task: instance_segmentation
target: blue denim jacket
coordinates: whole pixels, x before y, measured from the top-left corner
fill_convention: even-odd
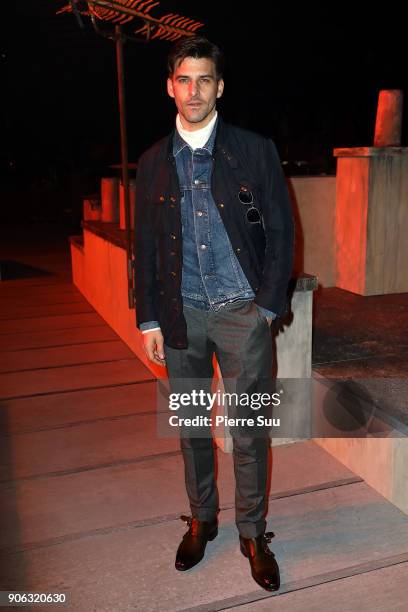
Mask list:
[[[195,308],[207,310],[212,309],[217,310],[230,301],[254,299],[255,295],[235,255],[211,192],[212,153],[216,132],[216,124],[205,146],[193,151],[176,130],[173,145],[173,154],[175,158],[181,194],[182,245],[183,253],[183,260],[181,290],[184,304]],[[156,320],[142,323],[140,330],[145,331],[160,326]],[[275,318],[275,314],[257,305],[265,316]]]

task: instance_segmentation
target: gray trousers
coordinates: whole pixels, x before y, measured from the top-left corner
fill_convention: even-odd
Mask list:
[[[272,366],[272,346],[270,329],[265,317],[261,314],[253,301],[241,300],[225,305],[217,311],[200,310],[185,306],[183,310],[187,325],[188,348],[179,350],[164,346],[170,385],[175,378],[180,386],[180,379],[185,379],[189,387],[204,388],[203,379],[210,381],[213,376],[212,358],[215,352],[224,382],[243,388],[247,381],[270,378]],[[270,443],[270,437],[237,436],[231,431],[233,439],[233,454],[235,481],[235,514],[238,531],[243,537],[252,538],[265,531]],[[218,511],[218,493],[215,476],[214,438],[209,437],[181,437],[180,442],[185,468],[185,482],[192,515],[200,520],[207,521],[215,518]],[[225,386],[225,391],[231,390]]]

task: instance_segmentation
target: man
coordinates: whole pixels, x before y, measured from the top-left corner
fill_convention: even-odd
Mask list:
[[[178,110],[175,129],[141,156],[138,167],[135,219],[135,269],[137,325],[142,332],[145,352],[153,363],[167,366],[170,381],[210,381],[213,375],[212,358],[215,352],[224,381],[258,380],[271,376],[272,358],[270,326],[272,320],[286,312],[286,295],[292,267],[293,223],[290,202],[278,155],[273,142],[258,135],[227,124],[217,115],[216,102],[223,94],[223,57],[218,47],[201,36],[178,42],[169,55],[167,89]],[[266,590],[279,589],[279,569],[273,554],[267,546],[266,521],[269,437],[233,436],[233,453],[236,484],[236,516],[241,552],[248,557],[253,578]],[[188,570],[203,558],[206,546],[218,533],[218,498],[214,472],[214,453],[212,437],[181,436],[181,446],[185,467],[185,482],[193,517],[185,517],[189,528],[178,548],[175,565],[178,570]]]

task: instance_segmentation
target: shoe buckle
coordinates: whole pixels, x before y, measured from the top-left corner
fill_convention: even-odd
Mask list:
[[[189,530],[185,535],[199,536],[199,531],[200,521],[196,518],[184,515],[179,516],[183,521],[187,523]]]
[[[192,523],[192,517],[184,515],[181,515],[179,518],[183,521],[190,527]]]

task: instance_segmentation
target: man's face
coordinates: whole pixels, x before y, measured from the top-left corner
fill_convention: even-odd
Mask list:
[[[183,128],[193,131],[206,126],[211,120],[215,113],[216,99],[221,97],[224,87],[223,79],[217,80],[214,62],[207,58],[193,58],[188,57],[176,66],[174,73],[167,81],[167,89],[169,96],[174,97]]]

